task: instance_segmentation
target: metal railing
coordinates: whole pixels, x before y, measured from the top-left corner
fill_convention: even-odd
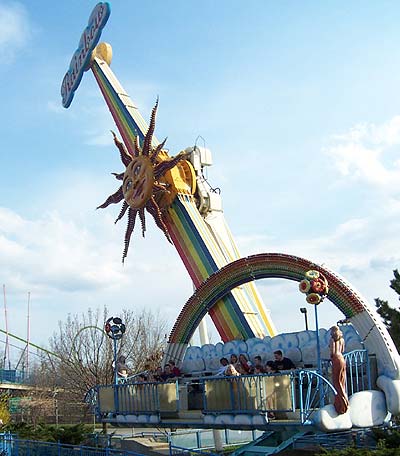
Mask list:
[[[177,446],[170,444],[169,447],[169,452],[170,456],[191,456],[195,455],[204,456],[218,456],[218,453],[208,452],[203,451],[201,450],[189,449],[182,447]]]
[[[356,392],[363,391],[367,389],[371,389],[372,382],[371,379],[371,369],[368,351],[364,349],[359,349],[348,352],[343,355],[346,362],[346,387],[347,395],[350,396]],[[332,367],[331,359],[324,359],[322,362],[322,370],[323,376],[329,380],[331,379]]]
[[[213,431],[209,429],[196,430],[190,429],[192,430],[180,430],[169,432],[164,436],[171,446],[190,449],[202,450],[210,448],[213,448],[215,443]],[[254,440],[260,436],[264,432],[255,430],[239,431],[229,430],[231,429],[224,429],[219,431],[222,445],[225,446],[240,446]]]
[[[194,409],[201,410],[202,414],[263,414],[270,412],[298,412],[299,419],[303,424],[307,423],[312,412],[324,405],[337,393],[328,380],[314,370],[294,370],[289,372],[231,377],[211,377],[196,379],[195,390],[189,392],[201,397],[201,401]],[[180,408],[181,404],[180,389],[177,381],[164,383],[147,383],[98,387],[98,410],[103,416],[108,413],[127,414],[161,414],[165,412],[176,412],[180,410],[190,410],[194,407]],[[189,382],[186,386],[190,389],[192,385]],[[118,393],[114,395],[114,387]],[[118,400],[115,404],[115,396]]]
[[[185,379],[168,382],[149,382],[97,387],[97,412],[104,417],[108,414],[141,414],[145,415],[156,414],[162,421],[164,417],[178,416],[181,411],[200,411],[199,421],[202,415],[239,414],[261,415],[278,412],[286,419],[286,415],[304,424],[310,424],[310,418],[314,411],[333,401],[336,391],[330,380],[330,365],[326,362],[323,368],[324,376],[315,369],[300,369],[276,373],[253,375],[243,375],[235,377],[220,376]],[[347,386],[349,395],[372,387],[368,354],[366,350],[355,350],[345,354],[347,366]]]
[[[295,402],[294,391],[295,387],[294,383],[295,375],[293,371],[289,373],[282,373],[239,376],[235,377],[216,377],[201,379],[200,383],[203,387],[203,413],[241,413],[248,414],[273,411],[294,411],[295,407]]]
[[[316,371],[304,370],[300,370],[298,374],[298,390],[299,404],[300,420],[302,424],[306,424],[310,423],[310,417],[314,412],[325,405],[329,400],[331,398],[337,394],[336,390],[330,382]]]
[[[120,384],[112,386],[97,386],[97,395],[93,395],[97,398],[96,412],[100,414],[109,413],[120,413],[124,414],[133,413],[150,414],[162,412],[176,412],[178,408],[179,395],[178,388],[178,381],[160,383],[158,382],[148,382],[128,384]]]
[[[73,445],[58,443],[17,439],[14,435],[5,433],[7,434],[0,434],[0,455],[3,456],[141,456],[140,453],[130,451],[114,449],[108,447],[104,448],[99,448],[80,445]]]
[[[371,429],[367,428],[366,429],[352,430],[336,432],[311,434],[302,436],[295,440],[293,444],[293,449],[302,449],[320,447],[327,449],[345,449],[350,447],[367,448],[372,449],[377,447],[377,441]]]
[[[363,391],[366,389],[371,389],[371,378],[369,358],[367,350],[355,350],[344,354],[347,366],[347,394],[350,396],[356,392]]]
[[[26,380],[26,376],[27,377],[25,372],[21,370],[9,369],[0,369],[0,383],[22,383]]]

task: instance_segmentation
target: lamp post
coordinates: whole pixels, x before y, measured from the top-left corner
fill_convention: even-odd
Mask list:
[[[105,326],[105,331],[108,336],[113,340],[114,358],[114,395],[115,411],[118,412],[118,391],[117,387],[118,383],[117,355],[117,341],[121,339],[126,329],[125,325],[119,317],[111,317],[106,320]]]
[[[320,343],[319,330],[318,317],[318,306],[314,305],[315,322],[316,332],[317,352],[317,365],[319,374],[323,373],[322,372],[322,364],[321,360]]]
[[[310,270],[305,273],[304,279],[299,283],[299,289],[301,292],[306,294],[306,299],[307,303],[314,305],[315,317],[316,344],[317,354],[317,370],[320,375],[322,372],[322,366],[320,348],[318,317],[318,306],[325,298],[328,294],[329,290],[329,285],[325,276],[317,270]],[[324,406],[324,399],[322,391],[320,388],[320,380],[318,377],[317,389],[320,389],[320,407]],[[301,312],[307,315],[307,309],[302,307]]]
[[[125,323],[124,325],[120,317],[111,317],[106,320],[105,326],[105,331],[108,336],[113,340],[114,356],[114,383],[116,386],[118,382],[117,369],[117,341],[120,340],[125,332],[126,328]]]
[[[314,305],[316,338],[317,358],[317,362],[318,372],[321,373],[322,367],[320,352],[319,327],[318,322],[318,306],[325,298],[328,294],[329,290],[328,282],[323,274],[316,270],[310,270],[305,273],[304,279],[300,281],[299,290],[306,295],[306,299],[307,303]],[[307,308],[301,308],[300,311],[305,314],[306,327],[308,330],[307,313]]]
[[[300,311],[303,315],[304,313],[305,324],[305,328],[307,332],[309,328],[308,326],[308,323],[307,308],[303,307],[299,309],[301,310]]]

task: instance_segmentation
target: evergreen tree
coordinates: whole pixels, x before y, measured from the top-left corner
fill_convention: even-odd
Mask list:
[[[395,278],[391,280],[390,285],[391,288],[396,291],[396,292],[399,296],[399,300],[400,298],[400,275],[397,269],[393,271]]]
[[[397,309],[390,306],[388,302],[377,298],[375,300],[378,314],[382,317],[383,321],[397,348],[400,352],[400,311]],[[400,300],[400,275],[398,270],[393,270],[394,278],[390,282],[390,287],[398,294]]]

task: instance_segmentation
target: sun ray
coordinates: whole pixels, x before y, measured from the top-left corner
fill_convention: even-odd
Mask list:
[[[141,223],[142,232],[142,236],[145,237],[146,225],[145,215],[144,208],[140,208],[138,212],[139,212],[139,216]]]
[[[167,138],[165,138],[163,142],[158,145],[150,155],[150,159],[152,164],[154,164],[155,163],[157,158],[159,154],[163,148],[167,140]]]
[[[171,159],[169,160],[164,161],[155,166],[154,171],[154,176],[156,180],[157,180],[169,170],[175,166],[180,160],[184,159],[187,155],[185,152],[182,152],[177,155]]]
[[[129,206],[127,202],[125,201],[124,200],[122,207],[118,216],[114,223],[116,224],[125,214]]]
[[[154,198],[152,196],[147,207],[147,211],[151,214],[158,228],[160,228],[169,242],[172,243],[172,241],[169,234],[168,229],[164,221],[163,222],[163,217],[159,207]]]
[[[119,187],[119,188],[114,194],[110,195],[104,203],[96,208],[97,209],[101,208],[105,208],[109,206],[111,204],[116,204],[120,202],[124,199],[123,191],[122,190],[122,186]]]
[[[134,155],[136,157],[140,155],[140,151],[139,138],[140,137],[136,136],[135,135],[133,143]]]
[[[143,142],[142,153],[142,155],[149,156],[150,150],[151,152],[152,139],[155,128],[155,122],[158,105],[158,97],[155,105],[152,110],[151,118],[149,127]]]
[[[136,218],[137,213],[138,211],[131,208],[129,208],[128,215],[128,221],[124,242],[125,245],[123,253],[122,262],[123,264],[125,259],[126,258],[129,247],[131,236],[134,229]]]
[[[114,142],[120,152],[120,157],[123,164],[127,167],[132,160],[132,158],[125,147],[125,146],[117,137],[114,131],[110,130],[113,136]]]

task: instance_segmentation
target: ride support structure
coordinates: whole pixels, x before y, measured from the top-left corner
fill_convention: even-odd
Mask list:
[[[162,202],[166,225],[171,239],[187,270],[196,288],[213,273],[231,262],[241,257],[224,217],[220,195],[213,191],[203,175],[203,168],[212,164],[210,151],[196,146],[185,150],[188,159],[179,161],[175,167],[168,171],[160,183],[168,187],[168,193],[162,197]],[[76,89],[84,71],[91,70],[114,120],[128,153],[133,155],[136,136],[142,143],[149,127],[137,108],[110,68],[112,53],[111,45],[107,43],[97,44],[104,26],[110,14],[110,5],[105,2],[97,5],[91,14],[88,25],[82,35],[79,46],[72,59],[70,69],[64,78],[61,90],[64,107],[69,107]],[[210,309],[209,314],[223,341],[276,335],[276,329],[271,319],[269,310],[265,307],[254,283],[249,283],[233,290],[223,297]],[[171,159],[166,151],[162,150],[158,157],[161,162]],[[160,143],[153,134],[152,146],[157,147]]]

